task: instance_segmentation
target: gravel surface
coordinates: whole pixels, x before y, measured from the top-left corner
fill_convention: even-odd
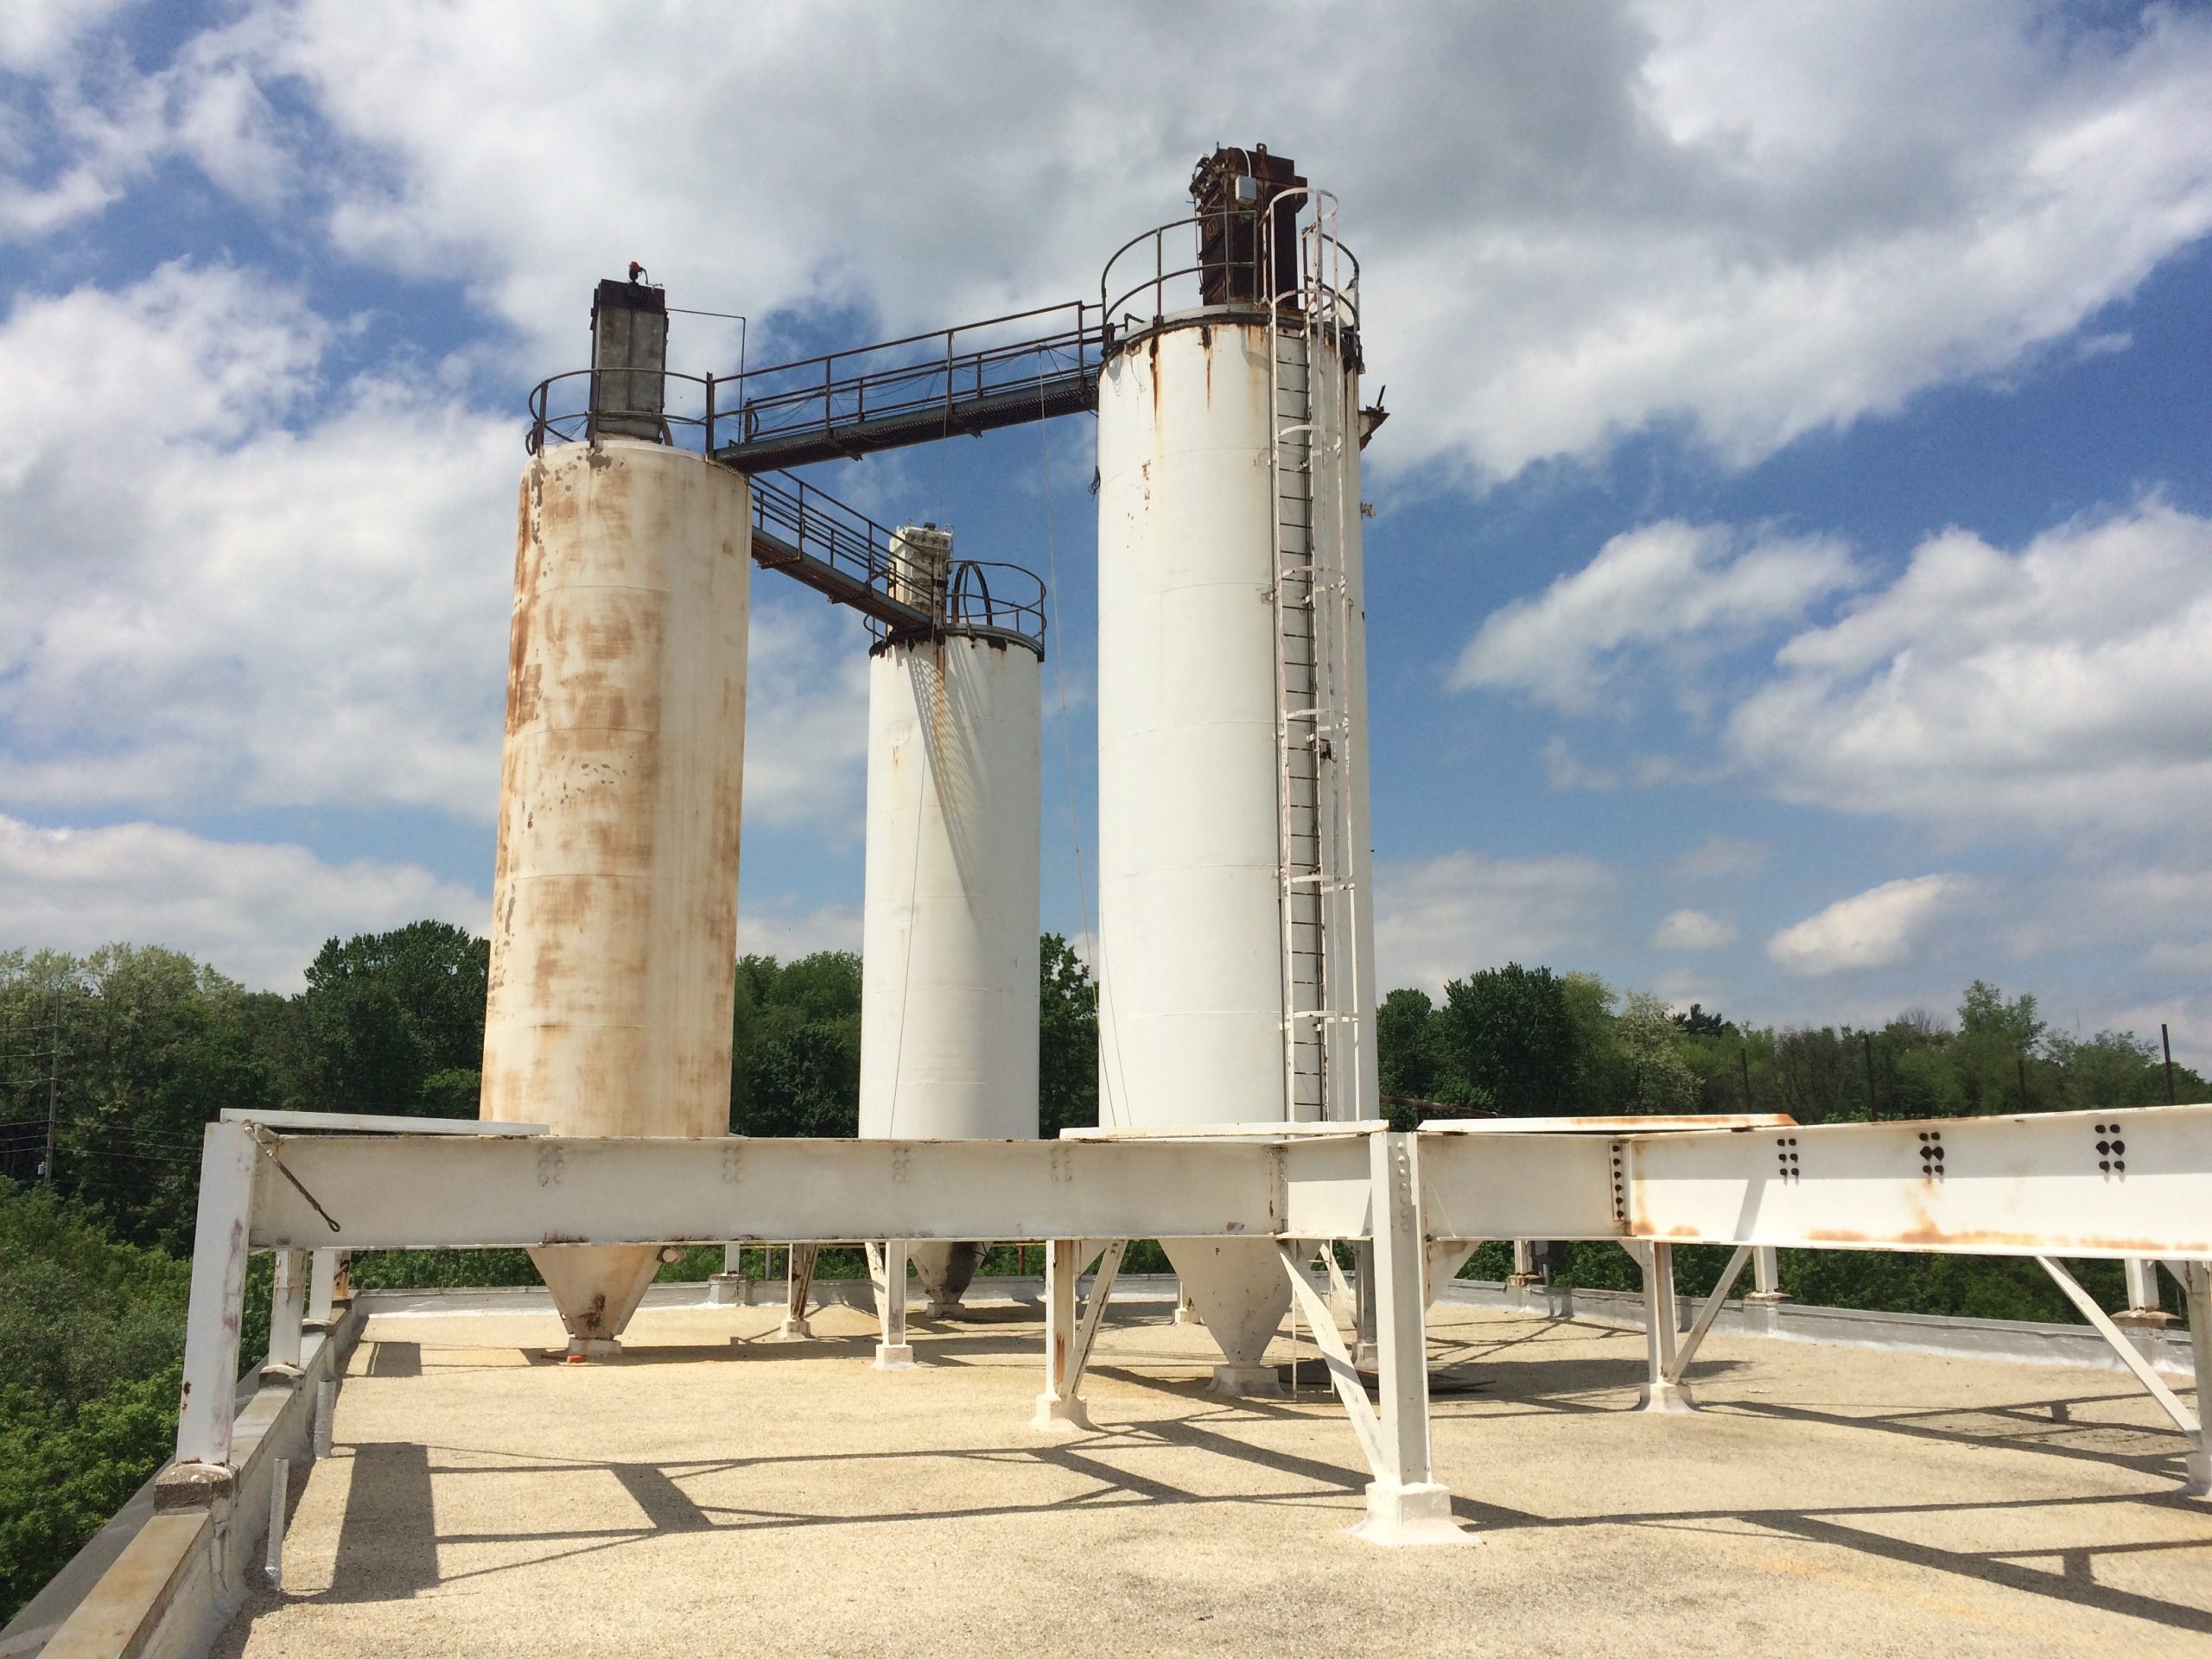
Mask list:
[[[645,1311],[609,1364],[551,1363],[559,1328],[549,1312],[376,1317],[354,1354],[336,1420],[337,1451],[298,1481],[283,1595],[259,1593],[216,1647],[219,1655],[967,1654],[2145,1655],[2212,1653],[2212,1505],[2174,1497],[2183,1444],[2150,1401],[2114,1374],[1714,1337],[1700,1353],[1696,1416],[1634,1414],[1641,1338],[1469,1309],[1438,1308],[1431,1328],[1436,1463],[1482,1548],[1382,1550],[1341,1535],[1360,1516],[1364,1467],[1306,1344],[1303,1393],[1293,1402],[1218,1402],[1199,1389],[1214,1357],[1204,1333],[1141,1309],[1108,1323],[1084,1389],[1099,1433],[1053,1439],[1027,1427],[1042,1370],[1033,1315],[986,1305],[959,1324],[912,1323],[918,1370],[874,1372],[871,1321],[849,1308],[819,1313],[815,1342],[766,1341],[778,1311],[760,1306]]]

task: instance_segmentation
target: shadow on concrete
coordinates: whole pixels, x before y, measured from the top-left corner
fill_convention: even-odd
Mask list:
[[[423,1370],[421,1344],[415,1341],[380,1341],[369,1344],[371,1349],[367,1363],[359,1374],[376,1378],[407,1378],[421,1376]]]
[[[352,1474],[330,1587],[318,1599],[334,1602],[381,1601],[410,1597],[439,1583],[435,1540],[431,1531],[432,1491],[428,1448],[406,1443],[368,1442],[351,1448]]]

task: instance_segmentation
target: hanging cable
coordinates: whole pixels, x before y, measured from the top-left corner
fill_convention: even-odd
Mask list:
[[[1094,938],[1088,901],[1088,887],[1077,804],[1064,654],[1068,636],[1063,628],[1058,607],[1060,583],[1057,568],[1055,528],[1050,475],[1049,423],[1045,417],[1046,383],[1041,370],[1039,379],[1041,484],[1044,506],[1049,582],[1046,598],[1052,608],[1051,631],[1063,641],[1061,650],[1053,653],[1059,721],[1062,734],[1070,833],[1073,853],[1084,951],[1093,970],[1102,1016],[1105,993],[1105,972],[1101,953]],[[1102,1115],[1107,1121],[1116,1121],[1110,1096],[1101,1103],[1109,1109]],[[1102,1084],[1107,1072],[1101,1068]]]

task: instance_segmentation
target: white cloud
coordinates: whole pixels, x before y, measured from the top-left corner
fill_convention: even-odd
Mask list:
[[[771,956],[785,962],[822,950],[858,951],[861,944],[862,920],[861,907],[855,906],[823,906],[801,912],[782,899],[756,906],[741,900],[739,912],[738,954]]]
[[[2212,807],[2212,757],[2204,746],[2205,710],[2212,701],[2212,522],[2153,501],[2103,519],[2063,524],[2011,555],[1960,529],[1923,543],[1898,581],[1859,602],[1841,621],[1799,634],[1779,652],[1780,677],[1744,701],[1728,723],[1729,749],[1786,799],[1936,823],[1961,835],[2019,829],[2195,833]]]
[[[481,933],[488,918],[488,898],[413,866],[363,860],[333,865],[296,845],[213,842],[174,829],[143,823],[88,830],[40,829],[0,816],[0,947],[53,948],[80,954],[110,942],[164,945],[188,952],[251,988],[292,992],[302,987],[304,969],[328,937],[392,928],[427,918],[442,919]]]
[[[1719,948],[1734,943],[1739,935],[1733,922],[1693,908],[1681,908],[1669,913],[1656,928],[1650,942],[1654,948],[1699,950]]]
[[[1803,433],[1896,410],[1916,390],[2028,363],[2212,226],[2212,132],[2196,117],[2212,63],[2212,21],[2169,8],[2093,29],[1992,0],[1929,16],[1906,2],[1791,8],[1786,19],[1739,7],[1304,7],[1243,31],[1244,72],[1224,82],[1173,5],[1122,8],[1103,55],[1083,18],[1049,8],[905,13],[830,3],[719,10],[537,7],[526,29],[496,0],[385,4],[368,29],[353,4],[249,7],[185,48],[149,115],[133,115],[129,85],[95,96],[100,132],[138,132],[137,150],[182,152],[248,202],[314,200],[321,232],[343,256],[463,286],[475,303],[514,327],[539,372],[572,355],[584,283],[639,257],[683,299],[765,317],[781,308],[855,302],[897,333],[1094,290],[1106,251],[1176,211],[1189,159],[1217,139],[1266,138],[1344,195],[1344,230],[1366,261],[1369,354],[1399,414],[1372,459],[1385,469],[1432,461],[1497,477],[1549,454],[1598,454],[1621,432],[1677,422],[1733,462],[1751,461]],[[131,182],[130,145],[103,137],[99,163],[41,186],[48,220],[94,211]],[[689,318],[677,354],[702,363],[734,340]],[[315,110],[323,129],[289,133],[269,111],[290,100]],[[50,69],[46,26],[21,31]]]
[[[0,781],[10,798],[67,809],[91,804],[162,809],[345,803],[426,806],[484,821],[494,816],[518,450],[513,423],[458,409],[424,387],[367,380],[331,388],[317,378],[333,331],[284,289],[228,270],[168,266],[120,294],[91,289],[20,302],[0,329],[0,419],[23,436],[1,467],[0,721],[7,734]],[[314,401],[321,418],[296,431],[282,423]]]
[[[1886,967],[1905,962],[1946,908],[1969,889],[1966,879],[1944,874],[1891,881],[1834,904],[1772,937],[1766,946],[1770,958],[1788,974],[1817,976],[1845,970]]]
[[[1462,850],[1426,861],[1387,861],[1377,865],[1376,938],[1379,983],[1384,990],[1409,984],[1439,991],[1447,981],[1510,961],[1565,967],[1552,957],[1563,950],[1586,949],[1599,936],[1617,878],[1605,866],[1586,857],[1493,858]]]
[[[1555,580],[1540,597],[1512,602],[1487,618],[1461,654],[1452,681],[1455,687],[1519,690],[1555,707],[1580,711],[1597,704],[1615,673],[1638,651],[1699,654],[1802,617],[1810,604],[1853,583],[1856,575],[1849,552],[1834,538],[1739,537],[1726,528],[1669,520],[1613,537],[1586,567]]]
[[[1707,836],[1674,860],[1669,868],[1672,874],[1685,880],[1709,880],[1753,874],[1766,866],[1773,849],[1765,842],[1716,834]]]
[[[751,593],[743,811],[748,823],[811,823],[852,834],[858,829],[865,785],[868,659],[865,631],[855,614],[791,592],[784,577],[760,577],[757,571]]]
[[[366,379],[335,387],[318,378],[336,331],[287,290],[227,269],[171,265],[119,294],[92,289],[20,302],[0,327],[0,420],[22,435],[0,463],[0,794],[56,810],[228,810],[242,806],[415,807],[488,823],[496,815],[519,423],[453,404],[429,384]],[[857,799],[865,736],[865,640],[856,621],[763,582],[756,586],[749,686],[747,807],[758,822],[849,821]]]

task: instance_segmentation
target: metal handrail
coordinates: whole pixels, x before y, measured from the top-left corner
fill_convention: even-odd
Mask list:
[[[1080,300],[998,316],[986,321],[745,371],[720,383],[737,386],[734,403],[725,403],[740,420],[734,442],[743,442],[944,410],[949,427],[957,423],[959,401],[1027,389],[1038,380],[1041,359],[1063,374],[1091,373],[1101,334],[1087,302]],[[1065,325],[1046,333],[963,349],[963,337],[1052,315],[1067,317]],[[943,352],[874,366],[871,359],[925,344],[942,344]]]
[[[601,435],[601,422],[657,420],[663,429],[662,442],[711,454],[717,423],[717,389],[729,378],[626,367],[574,371],[551,376],[532,389],[528,401],[532,421],[524,442],[527,453],[536,454],[550,442],[595,442]],[[663,409],[658,411],[601,408],[601,375],[626,383],[657,376],[664,385]],[[702,413],[670,413],[665,391],[670,384],[700,388]],[[580,390],[584,399],[581,409],[565,406]],[[697,444],[679,442],[678,435],[699,436]]]
[[[1001,561],[954,561],[948,581],[945,614],[947,628],[976,629],[1012,633],[1041,643],[1046,632],[1045,583],[1034,572]],[[995,592],[990,585],[995,579],[1001,584]]]
[[[1149,327],[1169,314],[1165,291],[1168,283],[1202,276],[1211,267],[1201,262],[1166,268],[1164,240],[1170,232],[1190,227],[1198,232],[1200,245],[1207,223],[1243,216],[1262,217],[1226,210],[1214,214],[1195,214],[1166,223],[1129,239],[1112,254],[1101,271],[1099,310],[1108,345],[1123,332],[1124,321],[1138,327]],[[1357,330],[1359,267],[1356,255],[1333,234],[1310,226],[1304,228],[1300,238],[1300,279],[1298,287],[1278,295],[1279,302],[1308,292],[1321,296],[1338,327]],[[1117,293],[1112,292],[1115,270],[1129,253],[1148,245],[1154,251],[1154,271]],[[1250,276],[1249,289],[1255,297],[1274,293],[1272,273],[1264,267],[1269,257],[1268,238],[1254,238],[1255,256],[1243,265]],[[1351,278],[1342,285],[1319,279],[1324,249],[1351,264]],[[1131,302],[1149,289],[1153,296],[1150,311],[1128,309]],[[1333,200],[1329,193],[1302,190],[1290,194]],[[1256,297],[1248,302],[1255,310],[1265,310],[1268,300]]]

